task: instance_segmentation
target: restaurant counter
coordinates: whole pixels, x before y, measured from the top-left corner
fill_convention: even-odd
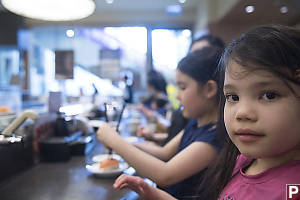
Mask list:
[[[96,142],[94,149],[84,156],[72,156],[71,160],[64,162],[40,162],[29,169],[20,173],[14,175],[10,178],[0,182],[0,199],[3,200],[97,200],[111,200],[122,199],[131,200],[138,199],[138,194],[128,190],[120,191],[114,190],[112,186],[116,177],[114,178],[102,178],[96,177],[86,170],[85,165],[90,164],[93,156],[102,153],[106,153],[106,151],[102,144]]]

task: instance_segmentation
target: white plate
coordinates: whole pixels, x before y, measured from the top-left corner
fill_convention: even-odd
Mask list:
[[[100,162],[105,159],[109,157],[111,157],[119,161],[120,162],[122,158],[118,155],[116,154],[110,154],[112,155],[106,154],[98,154],[100,155],[93,156],[92,159],[93,162]]]
[[[100,163],[98,162],[90,165],[86,165],[86,169],[90,172],[94,174],[96,176],[105,178],[118,176],[119,175],[125,170],[129,167],[127,163],[125,162],[121,162],[119,163],[119,167],[118,169],[114,169],[107,171],[102,170],[104,169],[100,169]]]
[[[137,143],[138,142],[140,138],[135,136],[127,136],[122,138],[124,139],[124,140],[129,143]]]

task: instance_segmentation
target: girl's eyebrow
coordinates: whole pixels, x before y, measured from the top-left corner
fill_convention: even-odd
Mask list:
[[[223,88],[223,90],[231,90],[235,88],[233,85],[229,84],[225,84]]]
[[[177,81],[177,83],[176,81],[177,85],[181,85],[185,83],[181,81]]]
[[[252,87],[256,88],[261,87],[272,86],[280,84],[279,82],[275,81],[272,81],[268,82],[261,82],[255,83]]]
[[[260,81],[262,82],[257,82],[252,85],[251,84],[251,88],[260,88],[272,86],[273,87],[281,85],[282,83],[278,81]],[[235,86],[231,84],[225,84],[223,88],[223,90],[231,90],[235,89]]]

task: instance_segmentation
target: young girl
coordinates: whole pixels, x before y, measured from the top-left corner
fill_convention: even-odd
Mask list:
[[[225,75],[223,88],[225,100],[224,113],[224,120],[228,136],[224,128],[225,146],[215,166],[208,169],[210,170],[200,186],[205,187],[208,194],[216,194],[204,199],[236,200],[265,199],[280,200],[287,199],[287,184],[300,184],[300,178],[300,90],[300,31],[296,29],[282,26],[261,26],[251,30],[229,45],[224,54],[222,60],[223,71]],[[115,188],[119,189],[126,187],[133,189],[146,199],[175,199],[167,194],[157,189],[147,186],[139,177],[131,177],[123,176],[116,180]],[[293,194],[294,199],[300,199],[297,195]]]
[[[151,179],[160,187],[177,198],[181,198],[192,193],[190,185],[193,185],[200,180],[206,168],[215,158],[219,150],[219,146],[216,134],[216,123],[218,119],[218,88],[215,71],[218,64],[221,52],[218,48],[208,47],[202,50],[196,51],[183,58],[178,65],[176,75],[177,83],[179,88],[177,97],[184,108],[183,113],[185,117],[197,119],[191,120],[184,130],[163,147],[155,146],[144,146],[141,150],[127,143],[110,127],[106,124],[100,127],[97,133],[99,140],[122,156],[130,166],[134,167],[139,174],[143,176]]]

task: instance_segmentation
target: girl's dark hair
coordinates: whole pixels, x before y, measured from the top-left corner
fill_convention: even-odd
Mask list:
[[[263,69],[273,73],[284,79],[294,82],[298,82],[295,76],[295,70],[300,69],[300,61],[299,57],[300,53],[300,30],[295,28],[278,25],[272,25],[268,26],[260,26],[252,29],[248,32],[242,35],[239,39],[235,40],[227,47],[221,60],[223,68],[220,70],[225,70],[229,62],[233,61],[242,66],[251,70]]]
[[[224,76],[225,72],[229,66],[231,61],[233,61],[250,70],[264,69],[269,71],[286,81],[291,81],[300,85],[299,79],[296,78],[295,70],[300,69],[300,31],[294,28],[277,25],[272,25],[268,26],[262,26],[256,27],[241,36],[239,39],[232,41],[226,49],[220,61],[219,70],[221,76],[220,81],[224,83]],[[220,120],[220,123],[218,127],[218,133],[223,139],[223,148],[216,161],[209,167],[205,177],[200,184],[198,197],[202,199],[218,199],[219,196],[224,188],[231,179],[237,157],[240,153],[239,151],[229,138],[225,128],[223,120]],[[225,101],[224,95],[221,95],[220,102],[221,114],[220,119],[223,119],[223,113]]]
[[[189,76],[195,80],[200,84],[204,84],[209,80],[213,80],[217,82],[218,81],[217,70],[218,64],[222,53],[222,49],[215,47],[206,47],[204,48],[190,53],[180,61],[177,67],[177,70],[179,70],[183,73]]]
[[[218,47],[222,49],[226,46],[225,45],[222,39],[216,36],[209,34],[205,34],[207,35],[204,35],[192,41],[192,42],[189,49],[191,49],[192,46],[196,43],[202,41],[207,41],[211,47],[212,46]]]

